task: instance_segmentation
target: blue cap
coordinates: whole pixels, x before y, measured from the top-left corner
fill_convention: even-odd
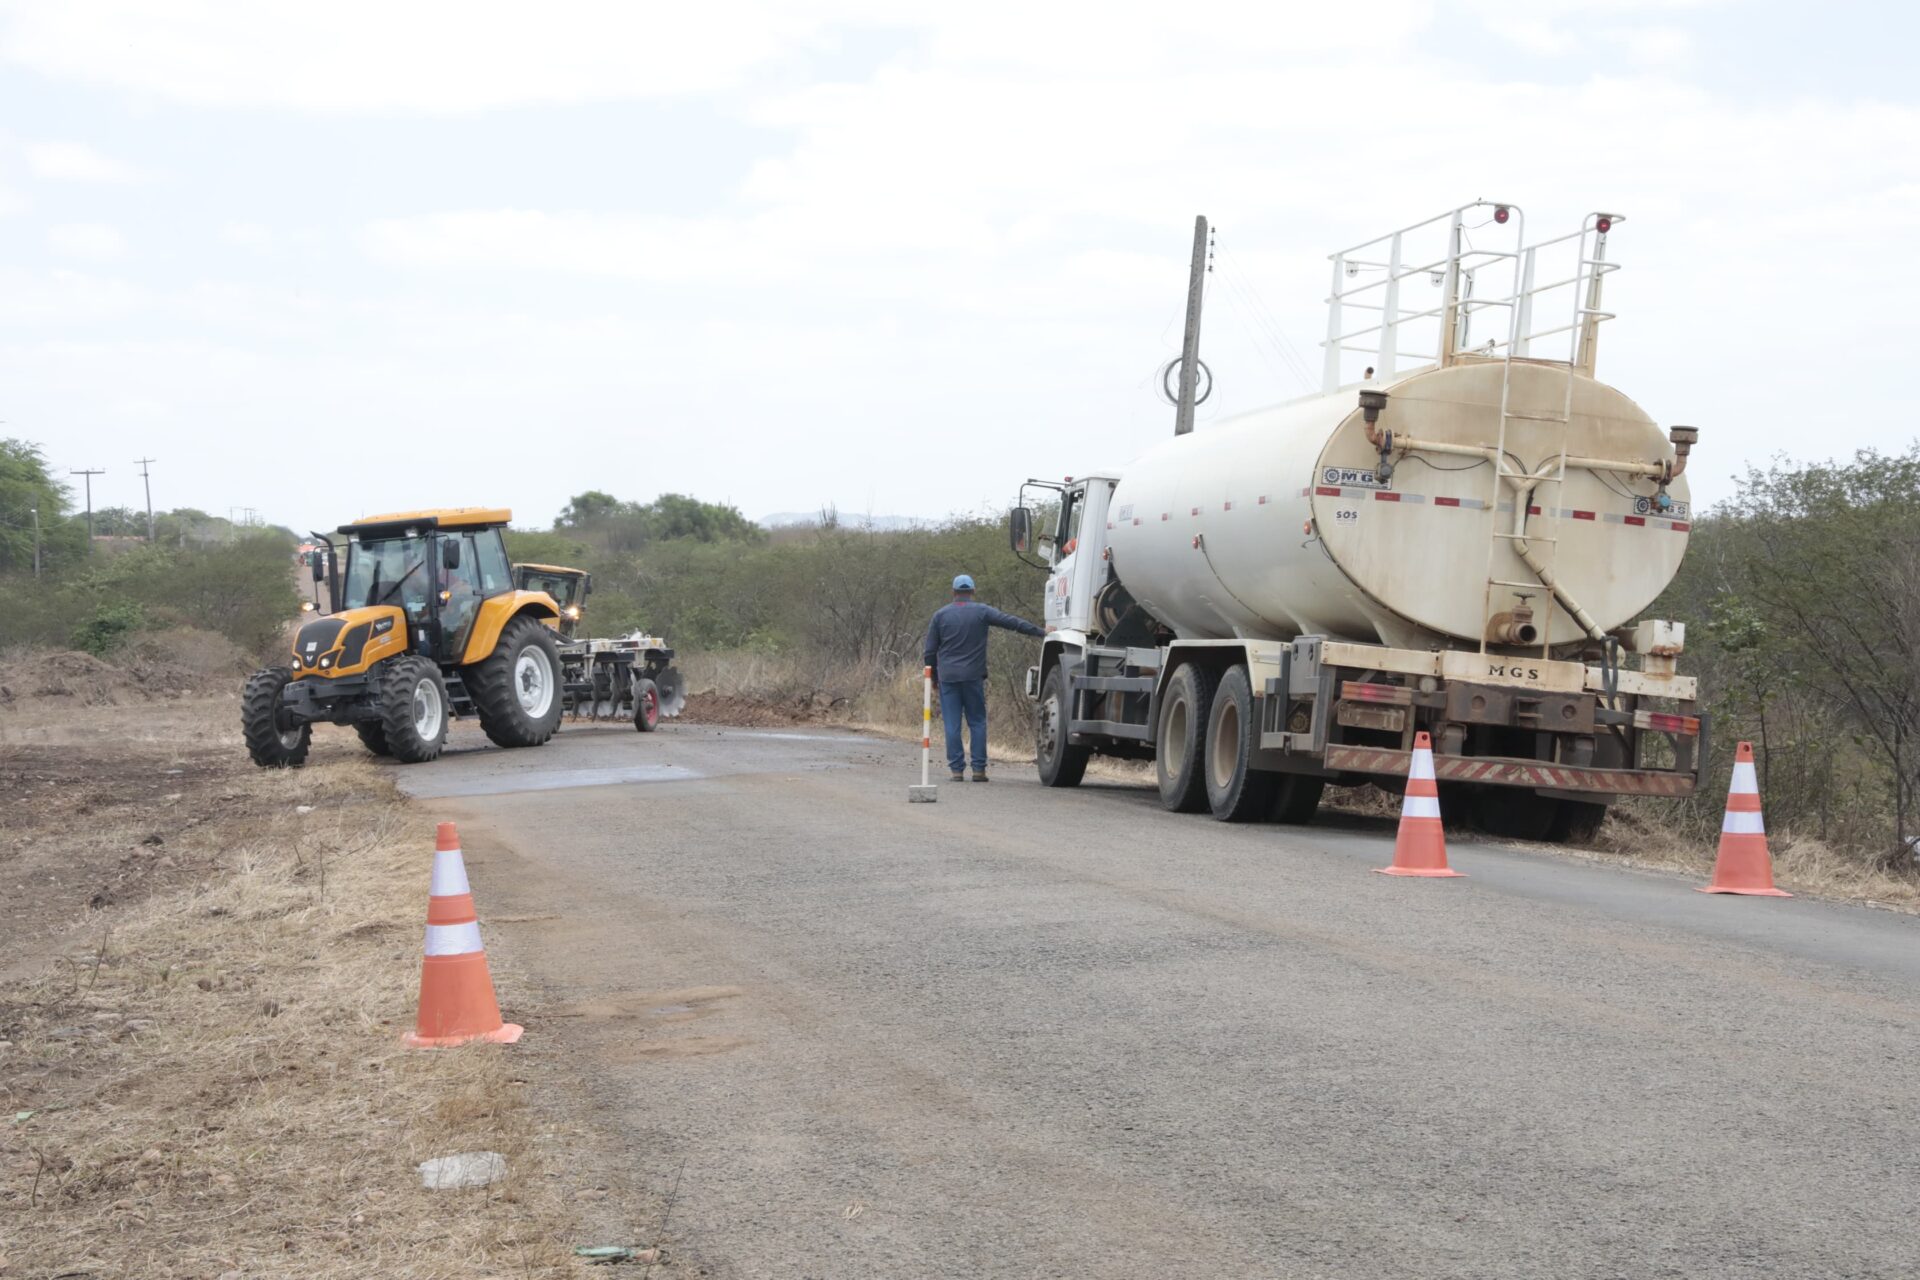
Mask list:
[[[952,587],[953,591],[971,591],[975,589],[975,583],[969,574],[959,574],[953,580]]]

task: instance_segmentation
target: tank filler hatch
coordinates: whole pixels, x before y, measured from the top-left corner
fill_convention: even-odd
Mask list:
[[[1607,258],[1608,232],[1625,220],[1623,214],[1588,213],[1578,230],[1537,242],[1526,241],[1524,213],[1517,205],[1482,201],[1458,208],[1334,253],[1323,374],[1324,393],[1371,380],[1388,380],[1400,370],[1427,365],[1446,366],[1471,360],[1512,358],[1561,363],[1592,377],[1598,325],[1614,316],[1600,308],[1602,278],[1619,268]]]

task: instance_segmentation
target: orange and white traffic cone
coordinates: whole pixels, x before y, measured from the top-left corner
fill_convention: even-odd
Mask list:
[[[507,1044],[516,1042],[524,1032],[522,1026],[503,1023],[484,950],[455,823],[439,823],[433,865],[416,1029],[403,1038],[413,1048],[448,1047],[478,1040]]]
[[[1792,897],[1774,886],[1751,743],[1742,741],[1738,745],[1714,872],[1710,884],[1697,890],[1701,892],[1761,896]]]
[[[1448,866],[1430,737],[1426,732],[1416,733],[1392,866],[1375,870],[1380,874],[1432,878],[1465,876]]]

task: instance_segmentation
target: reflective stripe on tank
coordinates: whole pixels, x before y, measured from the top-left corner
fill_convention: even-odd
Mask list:
[[[1489,504],[1483,499],[1428,495],[1366,487],[1317,485],[1300,489],[1299,497],[1331,497],[1346,500],[1365,500],[1429,505],[1464,510],[1487,510]],[[1648,527],[1688,533],[1692,527],[1689,521],[1656,516],[1605,512],[1583,509],[1557,508],[1549,512],[1540,507],[1529,505],[1528,512],[1532,515],[1551,515],[1557,518],[1618,524],[1630,527]],[[1499,513],[1511,513],[1514,509],[1513,502],[1501,502],[1494,509]]]

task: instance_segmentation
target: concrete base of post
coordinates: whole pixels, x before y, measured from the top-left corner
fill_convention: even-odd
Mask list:
[[[937,801],[937,785],[911,785],[909,789],[909,803],[933,803]]]

